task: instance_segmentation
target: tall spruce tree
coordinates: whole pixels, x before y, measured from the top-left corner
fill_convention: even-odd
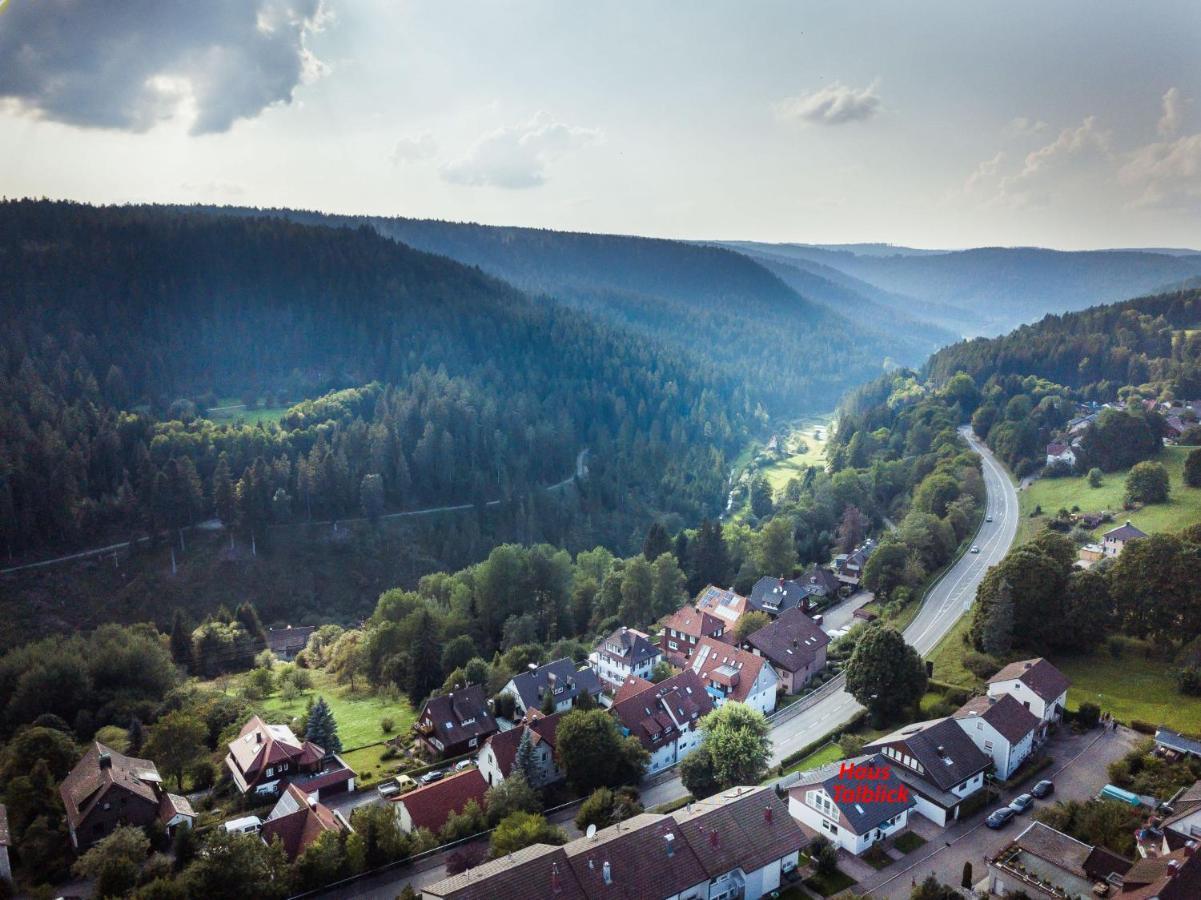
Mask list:
[[[305,731],[305,739],[321,747],[325,752],[327,757],[342,751],[342,744],[339,737],[337,724],[328,703],[322,697],[318,697],[308,714]]]
[[[672,541],[665,527],[660,522],[656,521],[649,527],[642,550],[643,555],[648,562],[654,562],[661,554],[672,552]]]
[[[170,648],[172,657],[176,664],[185,668],[191,668],[193,657],[192,630],[186,619],[182,609],[176,608],[173,614],[172,625],[170,635]]]
[[[515,768],[521,772],[527,782],[532,785],[537,783],[536,779],[537,769],[530,729],[524,729],[516,755]]]

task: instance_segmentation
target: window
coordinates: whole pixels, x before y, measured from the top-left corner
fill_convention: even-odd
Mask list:
[[[992,751],[993,747],[993,741],[984,741],[984,747],[986,751]]]

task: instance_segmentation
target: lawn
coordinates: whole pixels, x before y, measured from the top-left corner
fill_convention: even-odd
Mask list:
[[[1201,520],[1201,489],[1186,486],[1183,479],[1184,460],[1193,447],[1166,447],[1155,460],[1163,464],[1169,473],[1171,493],[1169,503],[1149,505],[1138,510],[1127,512],[1122,510],[1127,470],[1105,474],[1101,487],[1091,488],[1085,476],[1038,480],[1019,494],[1020,523],[1017,540],[1019,544],[1031,539],[1060,508],[1071,510],[1076,505],[1083,512],[1111,511],[1117,524],[1127,519],[1147,533],[1176,531]],[[1043,515],[1031,518],[1030,514],[1037,506],[1041,506]],[[1097,529],[1097,535],[1115,526],[1107,523]]]
[[[389,760],[383,760],[382,755],[388,745],[382,744],[376,744],[341,754],[342,758],[357,773],[356,785],[361,788],[373,786],[378,782],[399,772],[403,767],[403,759],[399,757]]]
[[[819,768],[842,758],[843,754],[838,744],[834,743],[829,743],[819,748],[786,769],[780,774],[787,774]]]
[[[269,424],[278,423],[289,406],[273,406],[263,405],[248,411],[240,398],[222,398],[208,412],[207,419],[219,424],[240,421],[246,424]]]
[[[845,890],[855,884],[855,880],[837,868],[833,873],[826,875],[815,874],[804,880],[805,886],[819,893],[824,897],[828,897]]]
[[[803,477],[805,469],[811,466],[824,466],[826,449],[833,424],[832,416],[803,419],[793,424],[783,439],[785,450],[798,450],[781,460],[764,467],[763,471],[774,493],[782,492],[790,479]],[[820,431],[821,438],[814,437]]]
[[[920,835],[912,831],[906,831],[899,837],[895,841],[893,845],[900,853],[907,854],[927,843],[926,839]]]
[[[394,701],[363,691],[351,692],[348,687],[336,684],[331,676],[316,669],[313,673],[313,690],[302,694],[294,700],[286,701],[276,692],[259,703],[264,712],[276,712],[295,717],[304,714],[310,696],[322,696],[331,707],[343,746],[348,750],[384,741],[394,736],[407,733],[417,715],[405,698]],[[385,717],[394,720],[391,733],[385,733],[380,723]]]
[[[969,632],[972,613],[967,612],[957,621],[927,657],[933,664],[933,680],[969,689],[979,688],[983,684],[963,664],[964,655],[970,649],[963,641],[963,636]]]

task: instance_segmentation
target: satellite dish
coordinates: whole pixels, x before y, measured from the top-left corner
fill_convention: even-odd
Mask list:
[[[595,824],[589,824],[589,825],[586,831],[586,837],[590,839],[595,837],[597,829]]]

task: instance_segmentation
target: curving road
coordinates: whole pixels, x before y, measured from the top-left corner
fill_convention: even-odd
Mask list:
[[[999,562],[1008,551],[1016,535],[1019,514],[1016,489],[1006,470],[967,427],[959,430],[972,449],[982,457],[984,478],[987,492],[986,515],[993,518],[992,522],[983,522],[975,538],[979,553],[965,553],[929,590],[918,613],[904,632],[907,641],[923,655],[928,654],[974,601],[976,589],[989,567]],[[842,687],[845,679],[841,676],[833,679],[813,694],[772,716],[773,765],[852,718],[863,707]],[[644,805],[649,807],[674,800],[686,793],[678,777],[673,775],[648,785],[642,792]]]

